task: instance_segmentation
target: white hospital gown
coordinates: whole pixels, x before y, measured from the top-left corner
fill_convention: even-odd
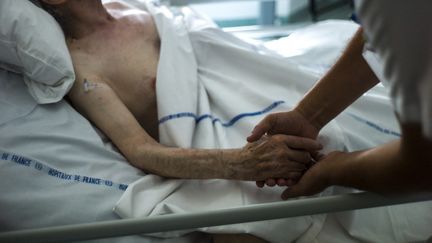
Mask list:
[[[412,122],[421,124],[423,133],[427,137],[432,139],[432,29],[430,25],[432,18],[431,12],[432,8],[432,2],[428,0],[422,0],[409,3],[403,0],[384,0],[380,1],[360,0],[355,3],[357,3],[359,16],[365,31],[366,37],[369,45],[375,50],[382,62],[383,75],[377,74],[378,77],[383,76],[386,80],[380,80],[388,84],[394,108],[401,122]]]

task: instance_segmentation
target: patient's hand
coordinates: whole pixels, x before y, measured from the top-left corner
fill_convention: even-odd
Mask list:
[[[228,171],[233,174],[228,177],[235,179],[248,180],[263,180],[274,177],[287,178],[294,180],[298,180],[306,168],[311,158],[310,151],[316,151],[321,149],[321,145],[314,140],[307,138],[303,138],[287,135],[275,135],[273,136],[264,136],[259,140],[253,143],[249,143],[241,150],[237,159],[232,161],[228,165]]]
[[[298,181],[297,179],[289,178],[269,178],[264,181],[256,181],[256,185],[261,188],[265,186],[265,185],[270,187],[279,186],[281,187],[286,186],[290,187],[291,186],[295,185]],[[315,158],[316,157],[321,157],[324,155],[317,153],[315,153],[311,155],[313,157],[306,166],[306,169],[302,172],[305,173],[306,173],[308,169],[314,165],[316,163]]]
[[[251,135],[247,139],[250,143],[259,139],[265,134],[282,134],[300,136],[296,138],[305,137],[315,139],[319,132],[320,128],[312,124],[309,120],[304,117],[300,111],[295,109],[288,112],[283,112],[271,114],[267,116],[258,124],[254,128]],[[286,176],[278,177],[274,175],[263,181],[257,181],[257,187],[263,187],[264,185],[273,186],[277,185],[282,186],[291,186],[295,184],[297,180],[290,178]]]

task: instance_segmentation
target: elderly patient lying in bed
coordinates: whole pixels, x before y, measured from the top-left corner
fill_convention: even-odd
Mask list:
[[[212,178],[248,180],[262,180],[272,177],[289,178],[288,183],[298,179],[311,161],[310,153],[322,148],[315,140],[283,135],[268,137],[239,149],[188,149],[168,147],[158,143],[158,120],[155,87],[160,47],[160,40],[153,19],[147,12],[139,11],[121,3],[111,3],[103,5],[100,0],[74,1],[70,0],[62,0],[54,1],[44,0],[40,2],[44,8],[54,15],[64,30],[77,77],[74,85],[68,96],[75,107],[105,133],[121,151],[131,164],[145,171],[166,177],[203,179]]]
[[[287,177],[296,180],[307,166],[310,158],[309,153],[320,148],[315,142],[286,136],[273,136],[241,148],[253,127],[267,112],[289,110],[320,76],[313,72],[321,63],[310,58],[284,59],[272,54],[268,49],[246,43],[204,21],[198,13],[186,13],[187,9],[172,12],[153,1],[146,1],[146,13],[118,3],[111,3],[104,6],[98,0],[44,0],[44,7],[54,15],[63,27],[74,62],[77,78],[69,98],[78,110],[106,133],[133,165],[158,175],[181,178],[224,178],[260,180],[270,177]],[[101,144],[93,130],[85,123],[94,135],[89,143],[78,142],[70,151],[79,151],[91,144],[85,156],[65,156],[68,160],[55,157],[49,162],[45,155],[33,152],[28,154],[58,170],[77,175],[92,176],[128,184],[127,192],[108,190],[106,188],[63,180],[58,183],[53,176],[37,176],[38,184],[29,171],[29,182],[35,182],[35,205],[47,205],[46,212],[39,208],[27,216],[35,226],[43,225],[36,220],[41,218],[48,222],[80,222],[94,220],[93,208],[81,205],[102,205],[107,219],[113,219],[112,209],[115,204],[115,213],[122,218],[149,217],[174,213],[194,212],[278,201],[282,188],[256,188],[254,183],[242,181],[212,180],[172,180],[154,175],[143,176],[130,166],[125,166],[121,157],[111,151],[99,159]],[[310,242],[322,237],[323,242],[334,242],[333,234],[352,235],[356,241],[387,242],[404,242],[415,241],[412,236],[429,230],[427,213],[430,207],[411,207],[405,209],[389,208],[329,215],[315,215],[270,221],[191,230],[184,232],[167,232],[157,236],[172,237],[198,230],[210,233],[248,233],[272,242]],[[326,132],[319,139],[328,151],[332,149],[358,150],[397,138],[397,127],[388,99],[381,99],[377,89],[367,97],[363,97],[336,121],[328,124]],[[45,197],[38,195],[42,191],[52,191],[74,196],[81,203],[74,207],[69,197],[51,194]],[[70,130],[76,132],[71,138],[85,136],[85,131],[79,125]],[[16,201],[1,201],[19,212],[24,207],[15,207]],[[302,59],[312,64],[308,70],[298,66]],[[31,115],[43,124],[46,120],[36,113]],[[397,238],[392,232],[403,232],[407,238]],[[69,186],[86,189],[77,191],[63,190]],[[345,192],[337,187],[324,193]],[[13,181],[12,168],[4,173]],[[50,151],[62,152],[65,148],[58,146]],[[71,212],[72,219],[63,216],[63,211]],[[322,36],[329,36],[334,30],[334,26]],[[127,174],[116,168],[131,169]],[[53,142],[40,131],[45,141]],[[58,198],[59,203],[44,203]],[[5,151],[15,151],[11,144]],[[23,180],[22,187],[27,188],[27,181]],[[7,219],[15,217],[14,213],[9,213]],[[411,232],[405,225],[414,225]],[[50,210],[59,213],[51,217]],[[71,141],[55,139],[63,143]],[[83,219],[76,217],[80,212]],[[395,222],[394,215],[400,215]],[[62,122],[59,129],[65,127]]]

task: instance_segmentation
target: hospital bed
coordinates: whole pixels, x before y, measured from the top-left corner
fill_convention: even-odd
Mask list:
[[[119,219],[111,213],[112,203],[122,195],[127,186],[145,174],[130,166],[101,133],[82,117],[65,100],[49,105],[37,105],[33,98],[58,99],[55,95],[41,96],[39,92],[52,92],[65,90],[68,83],[67,78],[60,83],[39,86],[33,80],[23,79],[19,65],[12,65],[8,62],[0,73],[1,88],[0,109],[2,113],[0,127],[1,182],[0,193],[0,242],[54,242],[84,240],[181,230],[265,220],[312,215],[431,200],[432,195],[403,195],[386,197],[366,192],[344,194],[292,200],[285,202],[276,202],[198,212],[189,212],[134,219]],[[317,63],[308,66],[303,56],[297,53],[306,51],[307,47],[297,48],[293,47],[281,51],[284,55],[304,64],[304,68],[323,73],[328,66]],[[279,49],[283,43],[298,43],[294,38],[262,44],[273,50]],[[142,238],[138,237],[124,238],[124,242],[139,242],[143,240],[159,242],[156,238]],[[201,236],[190,238],[178,238],[173,242],[203,242]],[[338,56],[334,49],[327,52],[327,59],[333,59]],[[6,44],[3,31],[1,57],[7,53],[4,48]],[[310,48],[315,47],[321,43],[311,43]],[[418,231],[427,232],[424,228]],[[73,75],[66,73],[71,79]],[[35,73],[25,73],[30,76]]]

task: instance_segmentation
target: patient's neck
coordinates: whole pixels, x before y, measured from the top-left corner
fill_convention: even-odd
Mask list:
[[[84,1],[69,1],[67,5],[63,6],[62,17],[63,22],[62,26],[65,32],[67,38],[78,39],[82,38],[106,27],[110,25],[116,21],[108,12],[105,8],[100,0],[86,0]]]

